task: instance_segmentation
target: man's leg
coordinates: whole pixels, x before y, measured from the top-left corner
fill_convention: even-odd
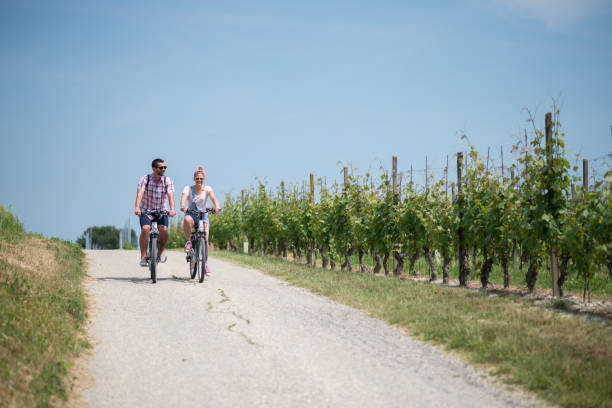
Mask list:
[[[139,241],[141,254],[141,259],[145,259],[146,258],[146,254],[149,238],[149,234],[151,227],[150,225],[144,225],[142,226],[141,227],[141,232]]]
[[[160,235],[160,253],[163,253],[168,239],[169,234],[168,231],[168,227],[167,227],[163,225],[158,225],[158,227]]]

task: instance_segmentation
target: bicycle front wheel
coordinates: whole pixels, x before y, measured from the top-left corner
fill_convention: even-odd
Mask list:
[[[198,242],[198,257],[197,261],[198,273],[198,279],[200,283],[203,282],[205,274],[206,252],[206,244],[204,238],[200,238]]]
[[[157,237],[153,237],[151,238],[150,247],[150,274],[152,282],[152,283],[156,283],[156,270],[158,258],[158,239]]]
[[[196,251],[192,250],[190,256],[189,260],[190,276],[191,279],[194,279],[196,275],[197,271]]]

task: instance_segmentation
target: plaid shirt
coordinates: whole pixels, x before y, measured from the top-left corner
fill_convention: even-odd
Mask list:
[[[143,199],[140,204],[140,208],[142,211],[149,210],[167,210],[166,201],[168,193],[174,192],[174,186],[172,180],[168,177],[162,176],[159,182],[155,181],[154,173],[142,177],[138,184],[138,189],[144,191]],[[148,186],[147,183],[147,178],[149,178]],[[145,184],[147,188],[145,192]]]

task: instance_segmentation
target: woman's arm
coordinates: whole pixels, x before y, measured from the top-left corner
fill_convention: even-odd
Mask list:
[[[186,212],[185,202],[187,197],[187,194],[183,193],[181,197],[180,206],[181,211]]]
[[[212,187],[210,191],[209,190],[209,195],[211,199],[211,200],[215,206],[216,213],[220,212],[221,209],[217,200],[212,189]]]

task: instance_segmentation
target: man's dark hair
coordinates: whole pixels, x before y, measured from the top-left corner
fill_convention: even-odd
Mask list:
[[[160,163],[164,163],[164,160],[160,158],[157,158],[152,161],[152,168],[156,168],[159,164]]]

